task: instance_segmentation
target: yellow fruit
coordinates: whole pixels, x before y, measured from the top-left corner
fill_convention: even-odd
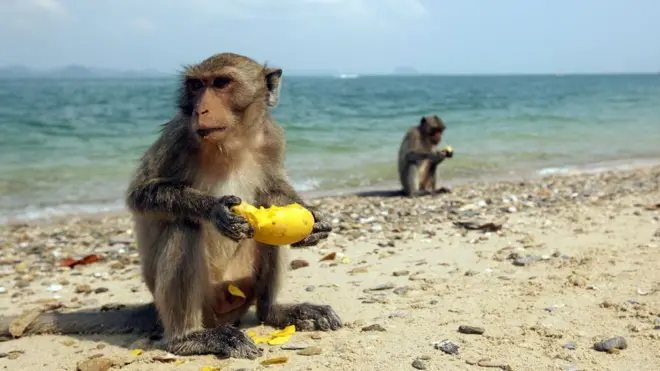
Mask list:
[[[310,211],[298,204],[291,204],[284,206],[272,206],[268,208],[261,207],[257,208],[249,204],[242,203],[233,207],[232,211],[246,218],[250,224],[254,229],[254,240],[271,245],[287,245],[299,242],[311,234],[314,222],[314,218]]]
[[[279,345],[286,344],[289,340],[291,336],[290,335],[288,336],[281,336],[275,337],[267,341],[268,344],[271,345]]]
[[[286,356],[282,356],[278,357],[275,357],[267,359],[261,362],[262,366],[263,365],[280,364],[285,363],[288,361],[288,357]]]
[[[451,146],[446,146],[445,148],[446,152],[450,153],[454,151],[453,150]]]
[[[272,331],[270,335],[274,337],[277,337],[290,336],[296,332],[296,330],[295,325],[289,325],[283,329]]]
[[[234,296],[240,297],[245,299],[246,297],[245,295],[239,288],[232,284],[229,284],[228,286],[228,290],[231,295]]]

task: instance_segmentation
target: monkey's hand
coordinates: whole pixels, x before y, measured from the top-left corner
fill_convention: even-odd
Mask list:
[[[225,236],[237,242],[244,239],[248,239],[254,237],[254,230],[247,220],[247,219],[231,211],[231,207],[239,205],[242,201],[239,197],[228,195],[218,199],[212,213],[212,218],[219,232]]]
[[[305,206],[312,214],[315,220],[311,234],[303,240],[298,242],[291,245],[293,247],[304,247],[313,246],[317,245],[320,241],[328,238],[329,234],[332,230],[332,227],[330,223],[326,221],[321,212],[314,207],[309,206]]]

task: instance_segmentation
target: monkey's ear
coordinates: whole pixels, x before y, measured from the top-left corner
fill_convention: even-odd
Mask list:
[[[269,96],[268,99],[268,105],[272,107],[276,106],[279,100],[279,94],[281,85],[282,75],[282,70],[278,68],[266,68],[265,72],[266,84],[268,91]]]

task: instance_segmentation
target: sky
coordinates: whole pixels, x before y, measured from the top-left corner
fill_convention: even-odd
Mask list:
[[[0,0],[0,66],[18,64],[36,68],[51,68],[70,64],[119,69],[154,69],[165,72],[174,72],[183,64],[194,63],[219,52],[235,52],[292,71],[334,70],[344,73],[388,73],[398,66],[410,66],[422,72],[445,74],[660,72],[660,0],[654,0]]]

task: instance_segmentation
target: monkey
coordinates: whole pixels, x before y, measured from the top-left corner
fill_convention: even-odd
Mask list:
[[[398,172],[404,195],[410,197],[414,197],[448,191],[444,188],[436,190],[436,170],[438,165],[448,158],[453,157],[453,152],[437,149],[446,128],[445,123],[436,115],[422,117],[418,125],[408,129],[401,143],[398,154]]]
[[[315,220],[311,235],[291,246],[314,246],[328,238],[333,228],[320,211],[303,200],[290,183],[284,167],[285,138],[283,129],[274,121],[271,110],[278,104],[283,71],[257,62],[248,57],[232,53],[222,53],[211,56],[197,64],[186,66],[182,71],[175,116],[161,127],[160,135],[142,156],[126,191],[126,204],[132,216],[143,278],[153,298],[150,304],[112,313],[112,322],[99,322],[102,313],[43,314],[26,329],[25,334],[52,332],[83,332],[102,329],[103,333],[141,331],[162,331],[161,345],[167,351],[180,356],[210,354],[223,358],[257,358],[264,352],[236,326],[253,304],[259,322],[278,328],[294,325],[298,331],[331,331],[343,327],[342,321],[331,306],[308,303],[278,303],[277,298],[286,264],[283,247],[266,245],[253,240],[254,231],[245,218],[231,211],[232,207],[243,202],[265,207],[297,203],[310,210]],[[246,297],[233,296],[227,291],[230,283],[239,288]],[[0,319],[0,335],[7,333],[7,318]]]

